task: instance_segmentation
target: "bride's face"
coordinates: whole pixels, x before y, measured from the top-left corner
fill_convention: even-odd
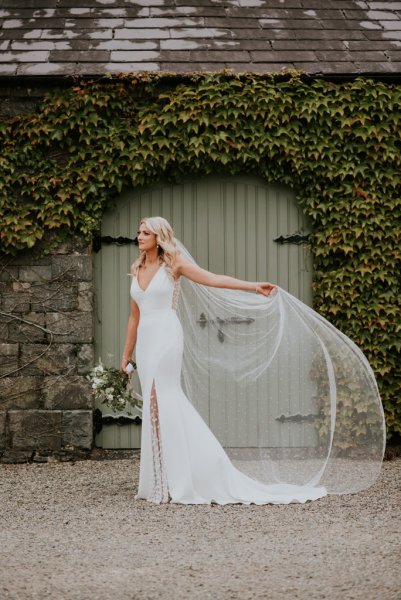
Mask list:
[[[149,251],[157,246],[157,239],[155,234],[148,229],[144,223],[142,223],[137,233],[137,237],[138,241],[139,249],[143,251]]]

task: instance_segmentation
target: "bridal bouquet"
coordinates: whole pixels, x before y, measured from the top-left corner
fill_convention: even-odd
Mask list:
[[[127,410],[127,404],[142,410],[142,397],[130,387],[130,381],[128,375],[115,367],[105,367],[99,360],[99,364],[92,369],[87,376],[92,385],[92,392],[96,400],[104,404],[115,412]],[[136,367],[134,362],[134,369]]]

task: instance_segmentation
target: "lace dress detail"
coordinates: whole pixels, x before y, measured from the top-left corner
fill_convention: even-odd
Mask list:
[[[178,300],[180,288],[180,279],[182,278],[178,278],[178,279],[174,284],[172,302],[172,307],[175,311],[177,308]]]
[[[165,503],[169,502],[170,498],[167,481],[166,469],[164,464],[161,438],[156,390],[155,386],[155,382],[153,382],[150,400],[151,439],[153,460],[153,488],[150,496],[148,500],[155,503]]]

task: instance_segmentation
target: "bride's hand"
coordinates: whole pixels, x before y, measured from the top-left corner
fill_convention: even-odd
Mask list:
[[[129,359],[123,358],[122,357],[121,366],[120,364],[120,368],[125,374],[126,372],[126,368],[129,362],[130,362]]]
[[[260,293],[268,297],[272,297],[275,296],[278,291],[278,286],[274,284],[267,282],[260,282],[262,283],[257,283],[256,290],[257,293]]]

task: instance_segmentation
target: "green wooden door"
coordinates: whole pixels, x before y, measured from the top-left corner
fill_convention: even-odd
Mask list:
[[[278,284],[312,307],[312,259],[306,244],[276,243],[275,238],[297,233],[306,234],[310,229],[302,212],[296,204],[294,191],[282,185],[272,184],[253,176],[214,176],[197,179],[191,178],[180,184],[159,184],[123,193],[119,198],[115,208],[104,214],[101,236],[135,238],[140,218],[148,216],[164,216],[172,225],[176,235],[186,246],[201,266],[216,273],[222,273],[249,280],[268,280]],[[135,245],[103,244],[95,259],[96,297],[96,358],[101,357],[104,363],[118,366],[124,345],[129,306],[130,265],[139,253]],[[253,445],[256,433],[254,429],[255,418],[243,402],[234,406],[235,392],[229,381],[222,381],[219,389],[210,389],[194,401],[194,405],[224,445]],[[272,378],[271,414],[264,414],[263,418],[268,424],[265,445],[314,446],[314,432],[311,424],[278,421],[277,395]],[[96,437],[96,445],[108,448],[140,448],[140,424],[107,424]],[[230,398],[231,406],[228,412],[221,403],[212,403],[213,395],[223,393]],[[301,397],[298,407],[288,407],[289,412],[310,410]],[[139,382],[135,373],[133,381],[135,387],[140,392]],[[100,406],[104,415],[112,414]],[[297,385],[289,379],[287,385]],[[227,422],[233,424],[227,430]]]

